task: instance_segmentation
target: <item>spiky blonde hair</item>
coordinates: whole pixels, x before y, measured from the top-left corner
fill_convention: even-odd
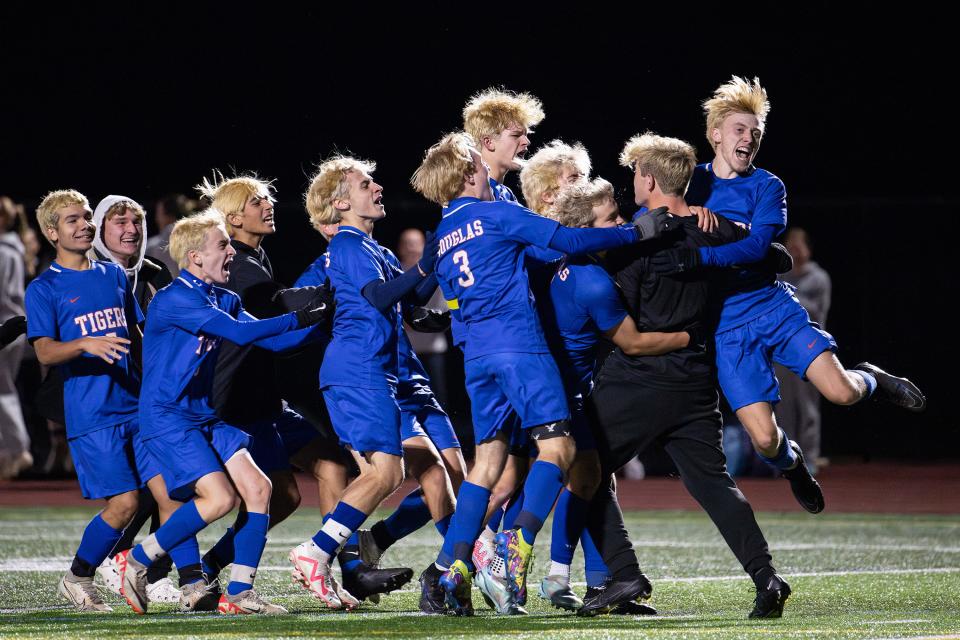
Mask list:
[[[219,227],[226,233],[223,212],[211,207],[210,208],[184,218],[175,223],[169,238],[169,253],[181,269],[189,266],[189,252],[201,250],[204,243],[206,234],[211,228]]]
[[[340,212],[335,208],[333,202],[348,195],[349,187],[346,179],[348,174],[354,171],[370,174],[376,169],[376,163],[348,156],[337,154],[322,162],[311,180],[310,186],[304,196],[305,204],[311,224],[316,230],[321,231],[321,226],[341,222]]]
[[[648,132],[641,135],[636,135],[628,140],[620,156],[620,165],[635,170],[639,168],[641,175],[653,175],[662,192],[666,195],[684,195],[696,165],[696,152],[692,145],[679,139],[661,136]]]
[[[55,246],[48,233],[48,229],[56,229],[59,221],[59,210],[64,207],[76,204],[90,211],[89,200],[81,193],[72,189],[50,191],[45,195],[37,209],[36,216],[41,231],[48,241]]]
[[[215,170],[211,179],[204,177],[201,183],[195,187],[202,197],[210,201],[212,207],[222,213],[227,224],[227,229],[232,232],[232,228],[226,218],[230,215],[242,212],[249,198],[259,195],[264,195],[273,203],[273,181],[261,179],[255,173],[238,175],[228,179],[219,171]]]
[[[550,205],[542,200],[543,196],[557,190],[560,186],[559,181],[564,167],[573,167],[587,180],[592,166],[589,154],[583,145],[578,142],[571,146],[560,140],[554,140],[540,149],[528,159],[520,173],[520,179],[523,196],[528,207],[537,213],[544,214]]]
[[[477,168],[471,152],[476,150],[469,136],[462,132],[454,132],[446,135],[437,143],[428,149],[421,164],[410,179],[412,187],[430,201],[444,206],[463,192],[466,176],[476,172]]]
[[[598,178],[590,182],[572,185],[561,190],[558,194],[549,216],[567,227],[589,227],[593,225],[595,218],[593,208],[609,200],[615,200],[614,189],[610,182],[602,178]]]
[[[494,136],[513,125],[531,129],[542,121],[545,116],[540,100],[527,92],[519,93],[496,87],[487,89],[472,96],[463,110],[464,130],[473,138],[474,144],[480,145],[484,136]]]
[[[717,88],[711,97],[703,102],[702,107],[706,117],[706,136],[711,145],[715,149],[717,145],[713,140],[711,134],[713,129],[720,128],[724,120],[733,113],[748,113],[757,117],[761,134],[764,132],[766,119],[770,109],[770,103],[766,91],[761,85],[758,77],[754,77],[751,82],[744,77],[732,76],[731,80]]]

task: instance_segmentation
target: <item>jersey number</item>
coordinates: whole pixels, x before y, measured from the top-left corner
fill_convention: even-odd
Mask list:
[[[471,287],[475,282],[473,274],[469,267],[469,261],[467,252],[464,249],[453,253],[453,261],[459,265],[460,270],[464,275],[458,279],[459,284],[464,287]]]

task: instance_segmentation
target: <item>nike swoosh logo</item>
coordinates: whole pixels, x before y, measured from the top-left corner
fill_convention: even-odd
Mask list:
[[[75,303],[79,298],[79,296],[77,296],[77,297],[69,299],[70,304],[71,303]]]
[[[816,338],[815,340],[808,344],[806,348],[811,349],[817,341]]]

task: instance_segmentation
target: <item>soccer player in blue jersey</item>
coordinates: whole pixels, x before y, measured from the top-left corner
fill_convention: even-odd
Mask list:
[[[138,438],[137,401],[138,383],[129,358],[129,326],[143,320],[124,270],[111,262],[91,261],[87,256],[96,234],[87,197],[72,189],[47,193],[37,210],[38,226],[57,251],[54,263],[30,284],[26,292],[27,333],[42,365],[59,366],[63,375],[67,436],[83,495],[89,500],[105,499],[105,508],[88,523],[69,571],[59,582],[58,592],[82,611],[111,611],[97,593],[93,583],[94,573],[109,553],[136,512],[143,475],[150,478],[149,457],[144,455]]]
[[[775,421],[773,405],[780,400],[773,362],[778,362],[813,384],[831,403],[851,405],[873,395],[912,411],[923,411],[926,400],[918,388],[906,379],[893,376],[867,362],[846,370],[836,356],[837,345],[832,336],[811,321],[788,284],[776,280],[774,273],[752,270],[731,273],[727,279],[728,294],[722,308],[716,335],[718,378],[725,396],[746,429],[761,460],[782,471],[800,505],[813,514],[825,508],[821,489],[807,470],[800,447],[786,437]],[[671,250],[661,255],[656,268],[665,273],[701,267],[727,267],[760,261],[772,240],[785,230],[787,219],[785,187],[779,178],[753,164],[761,143],[770,106],[766,92],[757,79],[734,78],[719,87],[703,105],[706,118],[706,137],[715,151],[714,161],[696,167],[687,197],[690,204],[701,204],[750,229],[749,237],[726,246]]]
[[[224,226],[222,213],[212,209],[178,221],[170,237],[170,253],[182,268],[176,281],[156,294],[149,308],[143,347],[144,378],[139,402],[142,440],[160,469],[172,498],[186,501],[158,530],[122,556],[122,593],[136,613],[146,613],[146,572],[151,563],[234,508],[239,493],[248,517],[235,531],[235,551],[231,579],[221,596],[218,609],[224,614],[284,614],[284,608],[266,601],[253,590],[253,582],[266,539],[271,486],[268,478],[254,463],[247,449],[250,439],[246,433],[220,420],[210,404],[217,355],[223,339],[239,344],[256,344],[272,350],[292,349],[316,337],[309,327],[323,320],[327,311],[320,296],[296,312],[260,321],[244,311],[236,294],[216,285],[226,283],[234,253]]]
[[[476,461],[457,497],[457,509],[436,563],[426,570],[421,581],[425,597],[435,598],[441,585],[449,608],[459,615],[471,615],[471,551],[483,525],[491,487],[495,484],[507,459],[509,434],[503,427],[513,411],[518,414],[523,427],[536,442],[540,453],[525,482],[525,499],[513,529],[497,536],[498,552],[505,560],[513,598],[517,598],[532,552],[532,544],[562,487],[576,450],[569,428],[569,413],[559,372],[551,357],[533,303],[523,257],[525,247],[532,245],[569,254],[584,253],[627,244],[658,235],[669,220],[667,216],[649,215],[641,227],[569,230],[524,208],[494,199],[486,166],[467,135],[454,132],[429,149],[411,181],[415,189],[430,200],[443,206],[443,218],[436,233],[439,240],[438,279],[446,299],[457,301],[466,334],[464,349],[466,382],[473,409]]]
[[[399,306],[414,301],[426,302],[436,289],[436,279],[431,275],[436,258],[436,244],[428,245],[420,262],[402,273],[371,236],[375,223],[385,216],[381,188],[370,175],[376,165],[349,157],[337,156],[321,164],[306,194],[307,208],[314,226],[339,223],[339,230],[330,243],[327,275],[337,303],[332,336],[320,369],[320,384],[333,426],[343,444],[350,447],[360,468],[360,477],[349,485],[314,537],[291,550],[289,557],[310,591],[330,608],[355,608],[359,603],[330,575],[331,560],[376,507],[400,485],[404,476],[403,451],[429,446],[423,432],[406,432],[397,400],[399,335],[403,330]],[[432,517],[441,527],[453,508],[453,495],[436,480],[446,476],[442,465],[435,453],[415,465]]]

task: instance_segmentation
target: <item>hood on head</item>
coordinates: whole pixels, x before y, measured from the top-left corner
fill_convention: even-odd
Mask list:
[[[99,202],[94,212],[92,221],[95,227],[95,236],[93,242],[93,249],[102,257],[122,266],[107,248],[103,240],[103,226],[107,211],[117,203],[123,201],[128,201],[143,209],[134,199],[120,195],[108,195]],[[139,270],[145,257],[147,241],[147,224],[144,218],[142,226],[139,254],[134,264],[129,267],[124,267],[128,276],[136,278],[136,274]],[[99,259],[97,255],[92,257]]]

